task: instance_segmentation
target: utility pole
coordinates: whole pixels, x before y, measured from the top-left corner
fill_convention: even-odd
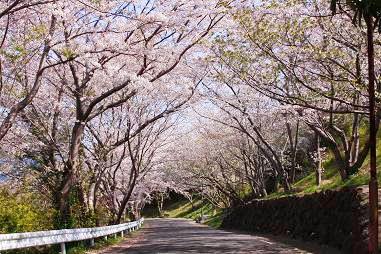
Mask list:
[[[368,76],[369,82],[368,86],[369,98],[369,121],[370,129],[369,127],[370,157],[370,170],[369,193],[369,253],[374,254],[378,253],[378,193],[377,170],[377,129],[375,97],[375,77],[374,54],[374,27],[373,17],[369,13],[365,13],[364,18],[366,23],[367,31],[367,43],[368,65]]]
[[[375,63],[374,40],[374,32],[376,27],[378,26],[381,32],[381,0],[355,0],[353,1],[345,1],[346,4],[355,11],[354,23],[358,22],[361,26],[362,19],[364,19],[366,24],[368,70],[368,84],[369,106],[369,138],[370,160],[369,200],[369,225],[368,229],[369,235],[369,241],[368,250],[370,254],[378,254],[378,192],[377,169],[377,134],[379,121],[377,118],[376,96],[375,95],[376,88]],[[341,0],[331,0],[331,9],[334,16],[336,13],[337,5],[341,5]]]

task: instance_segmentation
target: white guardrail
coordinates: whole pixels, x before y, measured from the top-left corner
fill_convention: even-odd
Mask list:
[[[84,240],[90,240],[90,245],[94,246],[94,239],[100,237],[106,237],[109,235],[120,233],[123,238],[125,232],[126,233],[139,229],[142,225],[145,218],[141,218],[140,220],[123,224],[109,226],[90,228],[69,229],[57,230],[44,231],[20,233],[6,234],[0,234],[0,251],[5,250],[19,249],[23,248],[56,244],[61,244],[61,254],[66,254],[66,250],[65,243]]]

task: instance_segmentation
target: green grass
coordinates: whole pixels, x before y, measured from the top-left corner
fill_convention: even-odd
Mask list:
[[[70,254],[79,254],[94,253],[94,251],[99,250],[100,250],[109,246],[115,245],[129,238],[134,237],[137,233],[138,235],[139,231],[133,231],[135,232],[131,232],[123,237],[119,236],[115,237],[112,235],[108,236],[107,240],[104,238],[98,238],[95,242],[95,246],[91,247],[90,247],[86,244],[82,242],[81,243],[77,243],[77,246],[74,246],[68,249],[67,253]]]
[[[205,224],[211,227],[216,229],[220,228],[222,222],[223,214],[222,210],[217,210],[217,212],[206,220],[204,224]]]
[[[202,200],[198,198],[193,201],[193,205],[190,201],[185,200],[174,203],[168,206],[164,211],[164,216],[172,218],[185,218],[194,220],[202,215],[209,215],[208,219],[203,223],[214,228],[218,228],[222,221],[222,211],[213,207],[213,205],[206,201]]]
[[[106,241],[104,238],[101,238],[95,242],[95,246],[93,247],[89,247],[89,246],[82,243],[77,246],[71,248],[66,252],[69,254],[82,254],[96,250],[98,250],[104,248],[108,246],[114,245],[119,243],[125,239],[119,236],[115,238],[114,236],[109,236]]]
[[[278,198],[291,195],[304,195],[313,193],[329,189],[340,189],[344,187],[355,187],[364,185],[368,184],[370,176],[369,175],[369,157],[365,160],[363,165],[357,174],[353,175],[346,181],[342,181],[339,173],[338,168],[331,157],[326,160],[323,164],[324,171],[322,177],[322,184],[319,186],[316,185],[315,180],[315,172],[312,172],[292,185],[294,190],[290,193],[286,193],[281,190],[278,192],[270,194],[266,199],[271,199]],[[380,184],[381,182],[381,134],[378,135],[377,152],[377,160],[378,180]]]

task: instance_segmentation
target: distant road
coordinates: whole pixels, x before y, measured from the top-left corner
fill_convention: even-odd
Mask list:
[[[187,253],[237,253],[242,254],[246,253],[271,254],[279,253],[286,254],[311,253],[337,254],[339,252],[320,247],[301,244],[293,242],[284,243],[284,241],[271,239],[265,237],[225,231],[213,229],[203,225],[197,224],[193,221],[182,219],[147,219],[144,226],[135,239],[128,239],[117,246],[108,249],[99,253],[106,254],[119,254],[123,253],[134,254],[160,254]]]

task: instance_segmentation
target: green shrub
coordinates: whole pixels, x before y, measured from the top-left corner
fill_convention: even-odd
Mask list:
[[[4,189],[0,189],[0,233],[6,233],[29,232],[52,229],[52,216],[53,212],[52,209],[43,204],[37,196],[30,193],[11,193]]]

